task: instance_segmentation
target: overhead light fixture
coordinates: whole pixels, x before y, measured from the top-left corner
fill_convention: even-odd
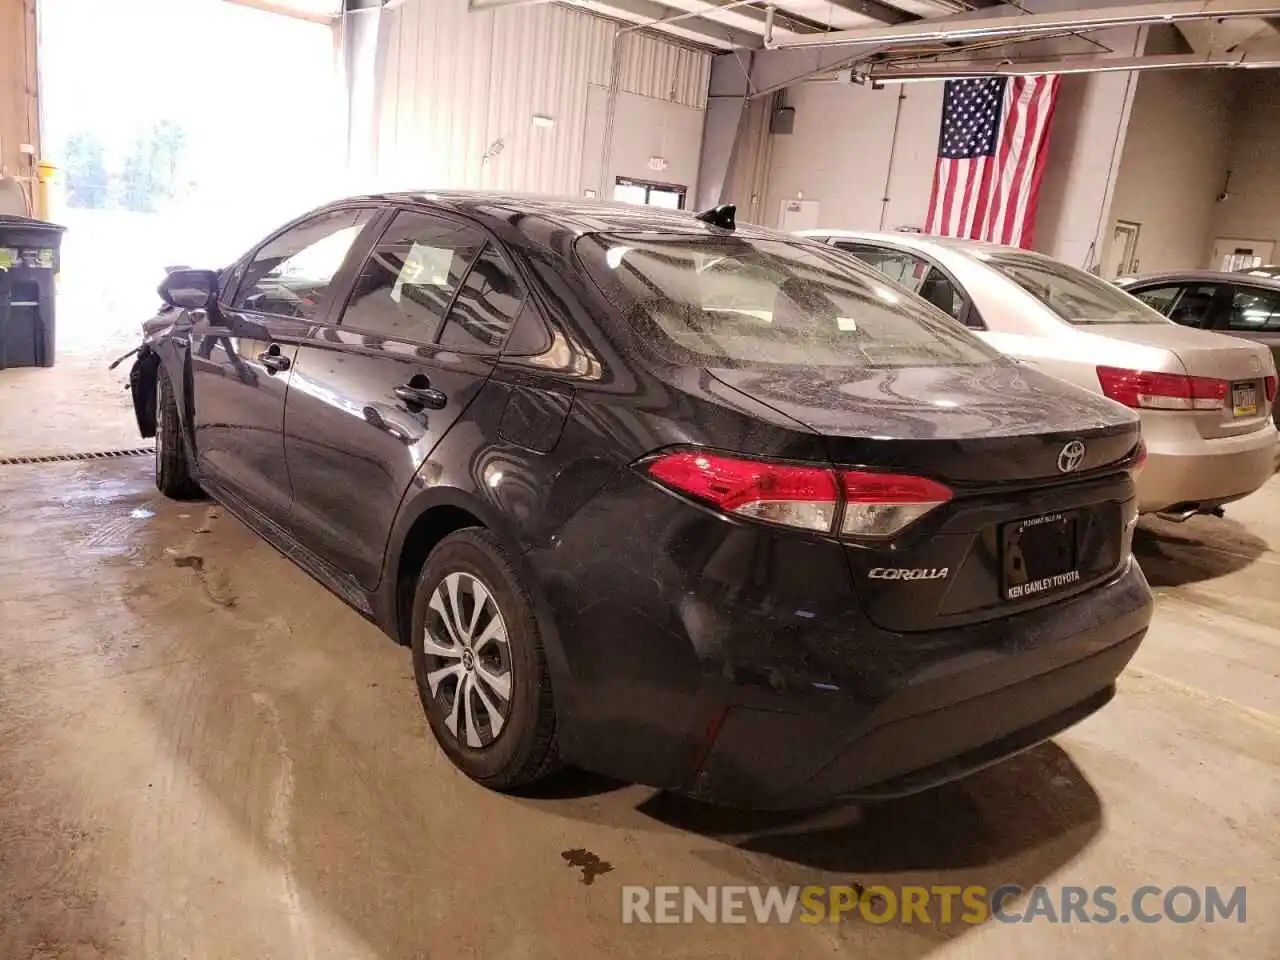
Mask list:
[[[536,114],[532,117],[533,126],[544,129],[554,127],[555,121],[552,117],[546,115]]]

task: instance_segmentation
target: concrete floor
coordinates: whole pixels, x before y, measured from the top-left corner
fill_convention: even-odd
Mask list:
[[[1110,706],[1054,742],[957,784],[904,801],[803,816],[737,814],[578,774],[538,797],[508,798],[477,788],[452,769],[432,741],[418,706],[409,656],[213,505],[169,503],[153,490],[149,458],[0,468],[0,959],[65,958],[279,958],[786,957],[810,956],[945,957],[1280,957],[1280,478],[1218,520],[1143,524],[1139,556],[1160,596],[1154,627]],[[1143,884],[1248,886],[1247,923],[1082,926],[934,925],[628,926],[619,921],[623,884],[774,884],[1112,884],[1125,896]],[[589,851],[612,868],[587,884],[570,851]],[[55,368],[40,384],[77,385]],[[55,430],[42,444],[71,443]]]
[[[454,772],[430,740],[416,700],[408,656],[215,506],[167,503],[153,490],[146,458],[110,462],[0,468],[0,624],[0,956],[7,958],[342,957],[787,956],[874,951],[877,956],[1117,956],[1141,949],[1182,957],[1275,957],[1280,950],[1276,864],[1280,862],[1279,592],[1280,483],[1236,508],[1229,520],[1153,526],[1143,534],[1143,559],[1161,595],[1155,627],[1111,706],[1048,746],[958,784],[906,801],[806,818],[734,814],[579,775],[559,785],[560,796],[514,799],[485,792]],[[1103,883],[1130,890],[1144,883],[1249,886],[1247,924],[1081,927],[939,926],[635,927],[618,922],[621,884],[807,883],[960,884]],[[613,867],[588,886],[563,855],[585,848]]]

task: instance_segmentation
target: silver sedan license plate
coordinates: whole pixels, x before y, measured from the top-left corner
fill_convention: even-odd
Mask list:
[[[1255,383],[1236,383],[1232,385],[1232,405],[1234,418],[1256,416],[1258,412],[1258,399],[1257,387]]]

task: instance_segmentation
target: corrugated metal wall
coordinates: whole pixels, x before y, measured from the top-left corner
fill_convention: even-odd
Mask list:
[[[706,109],[712,57],[707,53],[664,41],[657,37],[633,33],[628,36],[624,44],[620,73],[620,90],[700,109]]]
[[[0,0],[0,169],[9,174],[28,175],[29,171],[19,149],[21,143],[30,143],[39,148],[36,96],[36,67],[35,0]]]
[[[382,15],[379,44],[376,170],[377,188],[458,187],[577,194],[581,184],[588,87],[609,85],[617,23],[553,3],[469,14],[466,0],[411,0]],[[711,55],[649,36],[631,35],[623,46],[618,88],[696,108],[705,108]],[[549,118],[551,125],[535,126],[534,116]]]

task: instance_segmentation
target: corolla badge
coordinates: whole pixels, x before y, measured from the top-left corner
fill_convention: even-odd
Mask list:
[[[1066,443],[1058,455],[1057,466],[1060,472],[1069,473],[1078,469],[1084,461],[1086,450],[1084,443],[1078,440],[1073,440]]]
[[[875,567],[870,570],[868,578],[875,579],[915,581],[913,580],[924,580],[945,579],[949,574],[949,568],[925,568]]]

